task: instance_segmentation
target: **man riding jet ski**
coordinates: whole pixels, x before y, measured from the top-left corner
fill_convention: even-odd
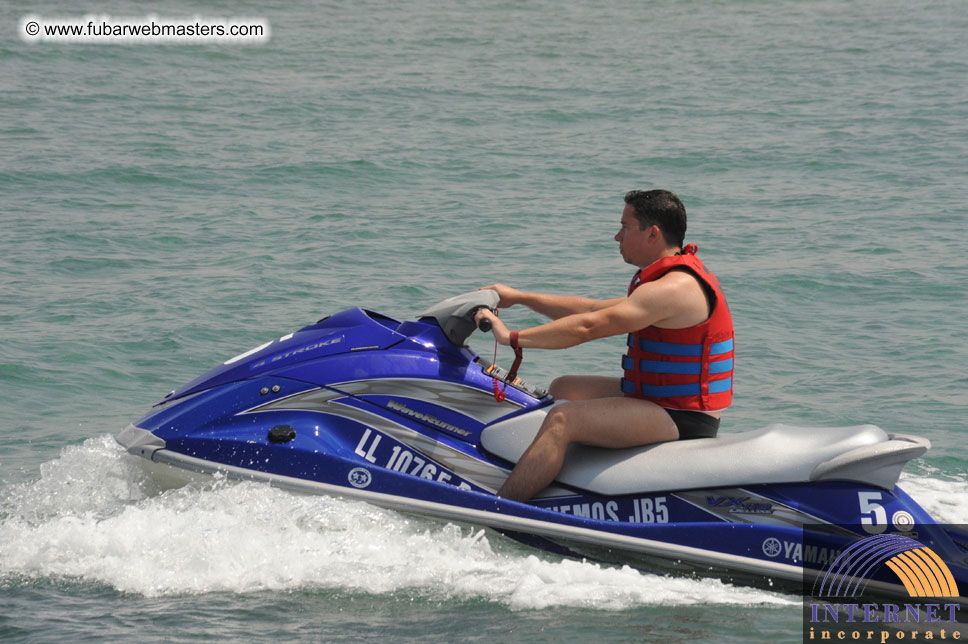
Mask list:
[[[607,300],[525,293],[500,284],[489,286],[500,294],[499,307],[523,304],[555,321],[521,331],[510,331],[490,309],[481,309],[476,318],[491,323],[496,341],[517,348],[560,349],[618,334],[628,334],[628,354],[622,359],[626,377],[567,376],[554,380],[549,391],[554,398],[566,401],[549,412],[536,436],[497,495],[524,502],[551,483],[560,470],[568,447],[572,443],[609,448],[626,448],[673,440],[715,437],[721,413],[732,401],[733,323],[718,281],[696,256],[697,246],[682,244],[687,224],[685,207],[673,193],[661,190],[627,192],[619,231],[615,237],[624,261],[639,268],[628,289],[628,296]]]

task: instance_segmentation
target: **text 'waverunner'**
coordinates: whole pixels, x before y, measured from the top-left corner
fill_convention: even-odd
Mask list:
[[[300,492],[344,496],[403,511],[488,526],[531,545],[563,554],[663,571],[681,569],[758,585],[796,586],[806,570],[822,570],[858,534],[842,526],[856,526],[860,535],[906,533],[936,524],[896,483],[905,463],[929,450],[927,439],[888,433],[873,425],[844,428],[812,428],[776,425],[749,432],[621,450],[572,446],[556,482],[526,504],[503,499],[494,494],[535,435],[554,400],[543,391],[518,379],[504,383],[506,398],[495,397],[494,378],[505,380],[508,373],[484,362],[464,343],[475,329],[474,313],[498,303],[497,293],[486,289],[451,298],[404,322],[360,308],[348,309],[233,358],[159,401],[148,415],[123,430],[116,439],[130,452],[154,462],[189,470],[263,481]],[[968,544],[941,529],[931,543],[963,564]],[[808,544],[801,538],[803,525],[820,526],[821,541]],[[968,589],[968,570],[955,567],[956,575]]]

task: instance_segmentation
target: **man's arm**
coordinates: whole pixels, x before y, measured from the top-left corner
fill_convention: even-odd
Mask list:
[[[501,284],[495,284],[483,288],[496,290],[501,297],[499,307],[505,308],[518,304],[524,305],[538,313],[553,320],[572,315],[596,311],[611,307],[625,300],[623,297],[606,300],[599,300],[577,296],[566,296],[526,292]]]
[[[654,325],[682,328],[698,324],[708,317],[704,294],[700,285],[692,275],[676,271],[639,287],[628,297],[603,302],[615,302],[609,306],[563,316],[549,323],[520,331],[518,341],[522,348],[562,349],[600,338],[632,332]],[[476,317],[490,319],[496,339],[502,344],[508,345],[510,333],[502,321],[484,308]]]

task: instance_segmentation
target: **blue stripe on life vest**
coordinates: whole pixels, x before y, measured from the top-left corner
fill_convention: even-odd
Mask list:
[[[677,362],[642,360],[639,365],[642,372],[687,375],[701,375],[701,362]],[[716,374],[727,373],[733,369],[733,359],[710,362],[708,374]],[[623,370],[634,370],[634,360],[627,356],[623,356]]]
[[[640,340],[639,347],[643,350],[653,353],[679,356],[698,357],[702,356],[703,345],[699,344],[685,344]],[[734,343],[733,339],[723,341],[710,344],[710,355],[715,355],[727,353],[733,351],[734,347]],[[627,343],[629,347],[635,347],[635,336],[629,333]]]
[[[703,355],[703,344],[683,344],[640,340],[640,348],[651,353],[679,356],[684,356],[699,357]]]
[[[642,371],[653,373],[677,374],[690,375],[700,375],[702,366],[700,362],[675,362],[659,361],[643,360],[639,362]]]
[[[648,385],[642,385],[641,390],[642,394],[649,397],[660,398],[666,398],[690,396],[699,396],[701,393],[700,383],[692,384],[656,386]]]
[[[669,398],[701,395],[701,388],[699,383],[690,384],[658,386],[646,385],[641,385],[641,394],[648,397],[659,398]],[[708,390],[709,394],[723,393],[732,389],[731,378],[710,382]],[[634,383],[623,379],[622,388],[624,393],[636,393]]]

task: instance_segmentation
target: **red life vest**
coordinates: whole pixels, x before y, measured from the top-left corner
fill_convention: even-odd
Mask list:
[[[665,408],[702,411],[720,411],[731,404],[734,349],[734,337],[732,319],[717,279],[695,255],[698,248],[690,243],[680,254],[660,259],[636,273],[629,287],[629,296],[640,285],[660,278],[673,268],[684,267],[705,285],[714,297],[709,319],[697,325],[679,330],[650,326],[628,335],[628,354],[623,357],[624,376],[621,386],[626,396],[650,400]]]

